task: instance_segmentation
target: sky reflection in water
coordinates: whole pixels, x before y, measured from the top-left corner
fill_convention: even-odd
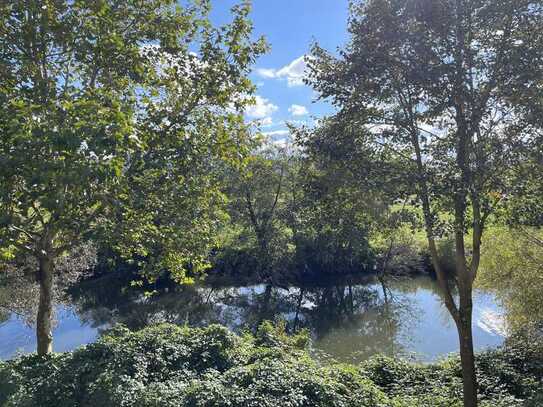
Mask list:
[[[194,325],[206,325],[210,323],[222,323],[237,331],[245,329],[252,330],[263,320],[285,320],[290,331],[306,328],[312,333],[314,354],[323,358],[332,358],[347,362],[357,362],[377,353],[407,357],[423,361],[431,361],[458,350],[457,334],[453,322],[441,302],[435,283],[426,277],[388,282],[385,295],[380,284],[372,283],[364,285],[348,284],[287,289],[264,286],[214,288],[206,287],[186,287],[161,293],[149,299],[134,291],[122,290],[122,283],[111,279],[103,279],[84,285],[74,292],[72,304],[57,307],[57,325],[54,331],[54,349],[58,352],[74,349],[83,344],[93,342],[103,330],[119,322],[133,328],[140,328],[152,322],[169,322]],[[474,302],[474,343],[477,350],[500,345],[503,341],[504,329],[502,311],[491,294],[476,292]],[[19,353],[29,353],[35,349],[34,329],[13,314],[8,320],[0,325],[0,359],[8,359]]]

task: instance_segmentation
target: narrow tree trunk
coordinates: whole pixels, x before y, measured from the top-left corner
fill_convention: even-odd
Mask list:
[[[464,407],[477,407],[477,380],[475,366],[475,360],[473,346],[472,326],[471,325],[472,319],[471,308],[468,312],[461,312],[460,320],[457,325],[459,336],[461,361],[463,381],[463,387]]]
[[[271,320],[270,309],[270,305],[272,294],[272,284],[267,284],[265,289],[263,301],[259,310],[259,314],[257,322],[257,326],[255,326],[255,332],[263,322],[267,320]]]
[[[352,287],[351,283],[349,283],[348,288],[349,302],[351,310],[351,314],[354,314],[354,303]]]
[[[52,329],[53,307],[53,260],[45,256],[40,258],[39,263],[39,271],[38,278],[40,289],[39,305],[37,317],[37,325],[36,329],[37,341],[37,353],[41,356],[46,355],[52,352]]]
[[[384,298],[385,303],[388,307],[389,301],[387,291],[387,289],[383,275],[382,275],[378,277],[379,282],[380,282]]]
[[[293,331],[294,333],[297,332],[299,320],[299,316],[303,299],[304,293],[304,288],[300,288],[300,292],[298,300],[295,314]]]

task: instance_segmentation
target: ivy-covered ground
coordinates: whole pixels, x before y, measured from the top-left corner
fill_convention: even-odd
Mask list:
[[[458,360],[454,357],[432,365],[417,365],[381,356],[361,365],[320,365],[309,357],[307,335],[286,336],[281,328],[264,323],[256,335],[237,336],[220,326],[196,329],[167,325],[153,326],[135,333],[123,328],[115,328],[97,342],[70,353],[56,354],[46,358],[29,355],[0,365],[0,406],[72,407],[77,406],[139,406],[274,407],[345,406],[362,407],[461,406],[461,374]],[[477,358],[480,382],[480,398],[484,407],[542,406],[543,376],[543,346],[536,341],[518,338],[499,349],[479,354]]]

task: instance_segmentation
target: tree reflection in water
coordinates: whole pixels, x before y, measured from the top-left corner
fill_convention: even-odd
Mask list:
[[[140,290],[129,288],[129,283],[114,275],[78,285],[71,293],[75,308],[81,319],[93,327],[104,329],[118,323],[137,329],[153,323],[164,322],[200,326],[216,323],[223,324],[238,332],[245,330],[254,331],[263,320],[285,321],[287,329],[291,332],[307,329],[313,337],[317,356],[327,358],[329,354],[342,361],[360,361],[375,353],[385,353],[389,355],[403,355],[407,338],[402,334],[417,315],[415,305],[402,294],[402,281],[379,284],[373,281],[346,281],[325,286],[313,286],[282,288],[269,285],[258,285],[246,287],[184,286],[158,289],[154,295],[148,297]]]

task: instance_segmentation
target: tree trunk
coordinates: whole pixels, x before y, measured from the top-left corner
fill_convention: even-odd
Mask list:
[[[259,310],[259,314],[257,322],[257,326],[255,328],[255,332],[263,322],[267,320],[271,320],[270,309],[270,304],[272,296],[272,285],[267,283],[264,294],[263,301]]]
[[[302,301],[303,301],[304,292],[304,288],[300,288],[300,292],[297,304],[294,321],[293,333],[296,333],[298,328],[299,319],[299,315],[301,310]]]
[[[38,278],[40,289],[39,305],[37,317],[36,336],[37,334],[37,353],[41,356],[46,355],[52,352],[52,341],[53,343],[52,332],[53,304],[53,260],[45,256],[39,258],[39,271]]]
[[[475,366],[475,360],[473,346],[472,323],[472,309],[468,308],[467,310],[460,310],[460,317],[457,326],[459,337],[461,362],[463,381],[463,387],[464,407],[477,407],[477,380]]]
[[[388,296],[387,289],[383,275],[382,275],[378,277],[379,282],[380,282],[383,294],[384,301],[387,306],[389,305],[389,301]]]

